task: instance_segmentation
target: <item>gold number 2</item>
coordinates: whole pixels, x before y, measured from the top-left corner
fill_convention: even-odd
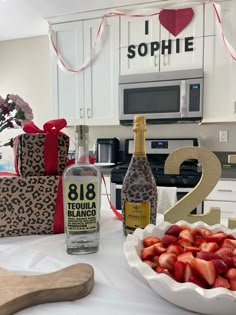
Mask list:
[[[221,175],[221,165],[217,157],[212,152],[205,148],[193,147],[183,147],[174,151],[167,157],[164,168],[164,174],[179,174],[181,164],[188,159],[198,159],[202,165],[202,175],[200,180],[193,190],[186,195],[164,213],[164,220],[169,222],[174,223],[180,220],[184,220],[191,223],[198,221],[202,221],[210,225],[220,223],[220,208],[211,208],[208,213],[197,215],[190,214],[190,212],[200,204],[210,193],[217,183]]]

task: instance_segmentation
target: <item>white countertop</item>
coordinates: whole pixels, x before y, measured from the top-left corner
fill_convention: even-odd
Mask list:
[[[76,263],[82,262],[91,264],[94,268],[95,278],[94,288],[89,295],[81,299],[71,302],[50,303],[34,306],[16,313],[20,315],[46,315],[50,314],[63,315],[100,315],[98,314],[107,315],[129,315],[133,314],[138,315],[148,314],[169,315],[176,314],[174,315],[197,314],[185,310],[169,303],[156,294],[148,285],[137,278],[132,272],[126,260],[123,250],[123,245],[125,238],[123,235],[122,224],[115,216],[111,210],[103,210],[101,216],[101,241],[99,250],[96,254],[82,255],[68,255],[65,250],[64,241],[64,234],[54,235],[27,236],[2,238],[0,241],[0,267],[22,274],[40,274],[54,271]]]

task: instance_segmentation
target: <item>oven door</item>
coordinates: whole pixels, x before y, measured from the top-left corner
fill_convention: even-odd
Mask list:
[[[111,183],[111,201],[117,210],[121,211],[122,207],[121,206],[121,191],[122,185],[114,183]],[[190,192],[193,188],[177,188],[177,201],[184,197],[184,196]],[[194,210],[190,213],[192,214],[203,214],[203,202],[200,204],[199,204],[197,208],[193,209]]]

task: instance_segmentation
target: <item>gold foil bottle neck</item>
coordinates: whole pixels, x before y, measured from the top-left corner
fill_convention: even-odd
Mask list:
[[[139,130],[146,131],[146,119],[144,115],[136,115],[135,117],[134,115],[133,124],[133,130]]]

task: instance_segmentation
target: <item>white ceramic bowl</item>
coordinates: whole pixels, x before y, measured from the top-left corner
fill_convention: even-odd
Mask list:
[[[204,289],[192,283],[181,283],[177,282],[165,274],[159,274],[150,268],[147,264],[142,262],[140,255],[141,249],[143,248],[142,241],[146,236],[154,235],[161,238],[171,224],[166,222],[163,222],[156,225],[149,224],[145,229],[136,229],[134,233],[127,236],[127,238],[124,244],[124,251],[129,265],[137,276],[147,283],[151,288],[163,298],[172,303],[180,307],[203,314],[220,315],[236,315],[236,291],[232,291],[224,288]],[[180,221],[175,224],[182,225],[187,225],[192,228],[199,227],[205,227],[215,232],[221,230],[236,236],[236,229],[232,230],[227,229],[225,226],[219,224],[210,226],[202,222],[197,222],[193,224],[184,221]]]

